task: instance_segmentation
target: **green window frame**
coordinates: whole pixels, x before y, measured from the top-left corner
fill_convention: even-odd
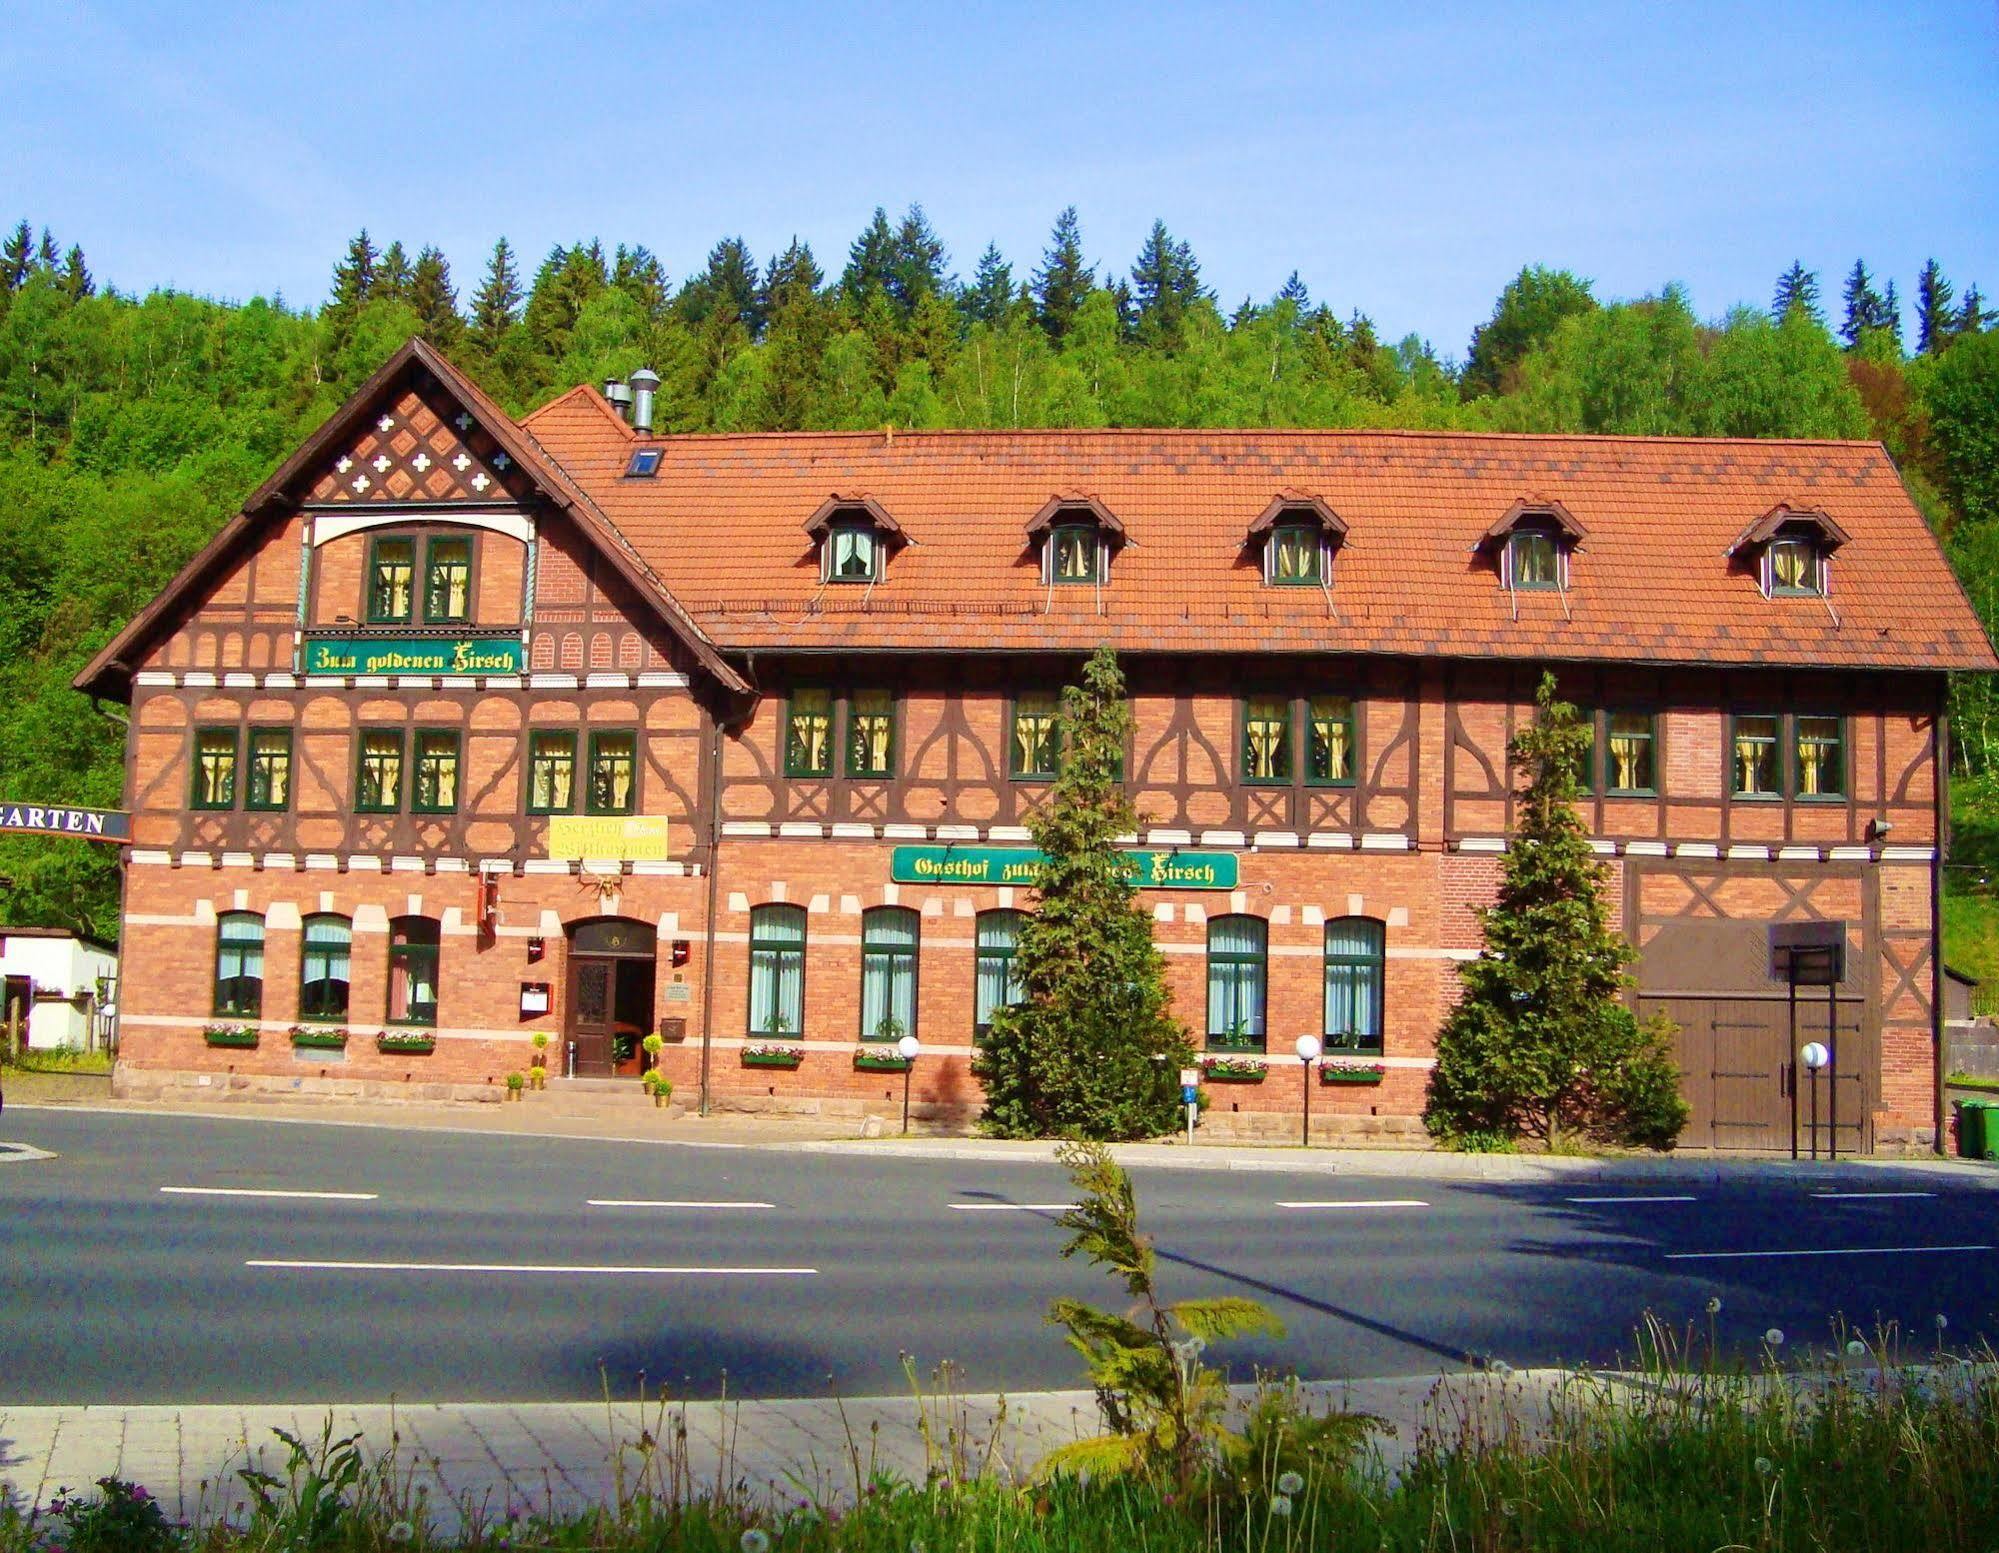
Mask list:
[[[529,761],[527,811],[530,815],[570,814],[575,811],[576,793],[575,782],[578,736],[574,730],[535,730],[529,734]]]
[[[342,1023],[348,1018],[351,987],[352,926],[349,918],[335,914],[315,914],[304,918],[301,948],[299,1012],[300,1021]]]
[[[918,1015],[917,980],[920,933],[920,914],[909,908],[887,906],[870,909],[863,914],[859,1035],[861,1042],[895,1042],[905,1035],[916,1036]]]
[[[585,794],[585,813],[591,815],[623,815],[635,812],[638,786],[636,730],[592,731],[588,745],[588,767]]]
[[[1375,918],[1349,917],[1327,921],[1324,933],[1324,1033],[1326,1050],[1380,1054],[1383,1049],[1385,982],[1385,925]]]
[[[1525,528],[1514,531],[1507,539],[1509,583],[1516,590],[1558,589],[1561,584],[1561,558],[1558,538],[1552,531],[1536,528]]]
[[[417,813],[454,813],[458,806],[461,763],[461,738],[458,730],[422,729],[415,734],[411,809]]]
[[[1059,773],[1060,740],[1059,731],[1060,696],[1049,692],[1027,692],[1014,698],[1009,719],[1009,776],[1016,780],[1041,781],[1053,780]]]
[[[217,920],[217,952],[211,1012],[217,1017],[253,1019],[261,1017],[265,928],[263,917],[257,913],[234,911],[221,914]]]
[[[1655,715],[1648,712],[1621,711],[1604,713],[1602,789],[1607,796],[1657,796],[1657,769],[1656,756],[1657,722]],[[1592,750],[1592,769],[1596,765],[1594,740]]]
[[[884,779],[893,777],[895,770],[895,700],[892,692],[877,690],[854,692],[848,701],[845,749],[845,775],[850,778]]]
[[[470,621],[472,612],[473,539],[462,536],[434,536],[427,541],[425,555],[424,619],[427,624],[462,624]]]
[[[1794,735],[1792,740],[1795,795],[1801,802],[1844,801],[1847,792],[1844,718],[1835,715],[1797,714],[1794,719]]]
[[[1819,596],[1823,591],[1822,555],[1815,539],[1788,534],[1771,540],[1766,547],[1765,557],[1769,582],[1769,591],[1772,596]]]
[[[1315,786],[1351,787],[1354,783],[1357,758],[1355,706],[1351,696],[1314,696],[1308,703],[1307,782]]]
[[[834,525],[826,532],[826,582],[838,584],[867,584],[880,580],[881,538],[871,525],[847,523]]]
[[[1242,779],[1246,785],[1289,785],[1293,779],[1292,703],[1287,697],[1252,697],[1244,700],[1242,718]]]
[[[1733,798],[1759,801],[1780,799],[1784,794],[1785,777],[1781,739],[1783,718],[1775,713],[1736,714],[1732,719],[1730,745],[1732,775],[1731,790]]]
[[[1212,1050],[1263,1051],[1267,1040],[1268,947],[1266,920],[1248,915],[1225,915],[1209,919],[1207,937],[1207,976],[1208,996],[1207,1047]]]
[[[433,1026],[437,1020],[440,944],[440,925],[437,920],[417,915],[393,918],[390,924],[386,1021],[392,1024]]]
[[[1276,586],[1318,586],[1322,580],[1322,536],[1317,526],[1304,524],[1280,524],[1272,529],[1267,548],[1267,583]]]
[[[784,743],[784,770],[788,777],[828,777],[832,774],[833,752],[833,699],[830,691],[822,688],[800,688],[792,691],[787,701]]]
[[[199,726],[194,731],[191,764],[191,808],[198,810],[227,810],[235,807],[237,790],[239,729],[226,726]]]
[[[416,544],[412,536],[377,536],[370,541],[366,606],[366,617],[369,624],[409,624],[414,614]]]
[[[750,915],[749,958],[748,1032],[753,1038],[778,1039],[800,1035],[803,1027],[806,914],[803,908],[791,905],[764,905],[753,909]]]
[[[405,743],[404,729],[384,727],[364,727],[360,730],[357,754],[355,808],[357,813],[392,813],[401,809]]]
[[[1018,969],[1018,942],[1028,913],[1006,907],[980,912],[975,920],[975,965],[974,1042],[981,1042],[989,1032],[994,1012],[999,1008],[1014,1006],[1024,1001],[1026,990]]]
[[[289,727],[253,727],[249,733],[247,761],[245,806],[247,810],[273,812],[288,810],[291,795],[292,731]]]
[[[1048,583],[1055,585],[1091,586],[1101,581],[1101,536],[1094,527],[1082,524],[1061,524],[1051,530],[1048,542]]]

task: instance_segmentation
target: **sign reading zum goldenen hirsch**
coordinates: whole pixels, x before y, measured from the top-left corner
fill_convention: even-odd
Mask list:
[[[891,876],[896,882],[968,885],[1005,885],[1032,887],[1043,855],[1034,849],[945,846],[898,846],[892,851]],[[1142,889],[1232,890],[1238,883],[1238,859],[1233,853],[1160,850],[1125,851],[1132,883]]]
[[[340,638],[312,638],[304,646],[302,671],[308,676],[441,675],[505,675],[521,673],[525,666],[525,646],[516,638]]]

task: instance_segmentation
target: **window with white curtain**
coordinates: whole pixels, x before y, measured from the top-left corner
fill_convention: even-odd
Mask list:
[[[905,1034],[916,1035],[916,986],[919,916],[913,909],[880,906],[863,914],[862,975],[860,1038],[865,1041],[895,1041]]]
[[[1325,925],[1325,1033],[1327,1049],[1378,1053],[1382,1050],[1385,941],[1384,925],[1378,920],[1354,917],[1332,920]]]
[[[216,1016],[260,1017],[264,946],[264,920],[259,914],[246,912],[228,912],[218,918],[218,948],[213,1007]]]
[[[299,1014],[302,1020],[340,1022],[348,1017],[351,967],[351,924],[347,917],[335,915],[315,915],[306,918],[303,925]]]
[[[990,1028],[994,1011],[1025,1001],[1025,989],[1018,972],[1016,958],[1019,935],[1026,913],[1002,908],[981,913],[976,921],[975,1038],[982,1039]]]
[[[749,1034],[773,1038],[800,1035],[803,1022],[803,985],[806,914],[801,907],[769,904],[752,910],[750,938]]]
[[[1211,919],[1208,926],[1208,1045],[1212,1048],[1264,1049],[1266,1037],[1267,961],[1267,926],[1262,918],[1232,915]]]

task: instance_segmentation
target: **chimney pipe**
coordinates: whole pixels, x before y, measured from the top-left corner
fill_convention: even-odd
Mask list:
[[[656,391],[661,380],[656,373],[645,367],[632,374],[629,381],[632,398],[631,423],[637,431],[649,434],[652,430]]]
[[[633,396],[630,388],[624,381],[611,379],[604,384],[603,393],[606,400],[624,419],[629,419]]]

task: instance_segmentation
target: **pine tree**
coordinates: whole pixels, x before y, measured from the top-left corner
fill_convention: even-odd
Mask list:
[[[438,248],[427,245],[420,251],[411,273],[407,300],[419,319],[423,336],[447,352],[456,345],[464,333],[464,324],[457,310],[457,296],[451,282],[448,262]]]
[[[59,246],[50,229],[46,226],[41,230],[36,257],[36,268],[47,274],[55,274],[59,269],[61,260]]]
[[[968,322],[997,326],[1006,315],[1016,299],[1011,267],[1004,259],[994,242],[990,242],[979,258],[972,283],[961,295],[960,304]]]
[[[470,324],[470,336],[480,350],[489,355],[496,350],[502,337],[518,321],[523,295],[513,254],[507,239],[503,237],[497,241],[480,287],[473,299]]]
[[[1876,292],[1863,261],[1857,259],[1844,285],[1845,318],[1839,334],[1849,350],[1857,348],[1866,332],[1881,326],[1884,304],[1882,297]]]
[[[1967,287],[1961,306],[1952,325],[1952,338],[1983,332],[1993,323],[1995,313],[1984,306],[1982,294],[1976,283]]]
[[[1903,341],[1902,310],[1896,283],[1890,278],[1881,297],[1880,326],[1893,341],[1897,358],[1901,353]]]
[[[1131,279],[1131,293],[1134,316],[1131,326],[1140,342],[1155,348],[1171,348],[1181,343],[1187,312],[1207,295],[1200,281],[1199,266],[1188,243],[1174,240],[1161,220],[1156,220],[1134,264]]]
[[[382,253],[370,297],[396,302],[409,302],[413,276],[412,267],[401,240],[394,240]]]
[[[611,285],[631,298],[650,321],[660,319],[669,304],[669,290],[663,266],[654,254],[643,244],[628,248],[621,243],[615,251],[611,274]]]
[[[753,339],[761,333],[764,321],[760,296],[758,267],[748,247],[739,236],[722,239],[710,250],[703,272],[686,283],[675,303],[679,313],[689,324],[698,327],[719,313],[722,319],[739,323]]]
[[[794,233],[787,248],[771,260],[765,271],[765,279],[759,299],[759,307],[766,320],[772,320],[779,311],[799,302],[815,300],[825,279],[809,245],[801,243]]]
[[[1047,251],[1033,277],[1031,289],[1036,305],[1037,317],[1053,341],[1059,342],[1068,334],[1084,297],[1096,286],[1095,268],[1084,263],[1079,220],[1075,206],[1066,207],[1057,218]]]
[[[868,225],[851,245],[847,266],[842,275],[839,288],[843,298],[853,304],[860,305],[870,291],[877,290],[887,293],[894,283],[897,258],[896,232],[890,226],[884,207],[877,206]]]
[[[1433,1134],[1457,1143],[1486,1143],[1526,1136],[1551,1144],[1577,1135],[1612,1144],[1670,1148],[1689,1115],[1680,1093],[1669,1028],[1655,1021],[1642,1026],[1622,999],[1636,951],[1607,922],[1605,866],[1594,856],[1586,827],[1577,812],[1578,775],[1588,757],[1593,735],[1572,705],[1558,699],[1553,675],[1543,675],[1535,721],[1513,736],[1509,762],[1528,776],[1497,902],[1479,913],[1485,942],[1480,958],[1462,967],[1463,994],[1439,1033],[1424,1122]]]
[[[1933,258],[1928,260],[1919,275],[1916,300],[1917,322],[1916,350],[1919,355],[1938,355],[1949,341],[1954,320],[1952,308],[1954,289],[1945,277],[1938,262]]]
[[[335,269],[330,309],[348,315],[358,311],[361,305],[369,299],[376,281],[378,266],[378,255],[365,228],[350,242],[346,257]]]
[[[1295,268],[1273,300],[1279,305],[1288,304],[1295,310],[1296,317],[1301,320],[1311,315],[1312,307],[1309,291]]]
[[[610,284],[601,245],[594,241],[590,245],[554,246],[538,271],[523,313],[523,322],[534,342],[549,357],[559,358],[567,349],[571,332],[583,308]]]
[[[985,1129],[1002,1136],[1115,1139],[1153,1136],[1173,1129],[1178,1115],[1177,1073],[1193,1056],[1186,1032],[1171,1016],[1162,962],[1117,839],[1136,830],[1138,821],[1122,781],[1121,760],[1131,716],[1116,655],[1101,647],[1083,669],[1080,684],[1065,688],[1058,722],[1062,763],[1049,804],[1030,820],[1030,834],[1045,858],[1038,875],[1039,905],[1022,927],[1014,960],[1026,1001],[994,1012],[990,1034],[974,1056],[974,1071],[986,1091]]]
[[[1779,323],[1794,310],[1801,310],[1814,320],[1824,322],[1819,300],[1819,279],[1817,273],[1806,270],[1800,261],[1796,261],[1779,277],[1773,298],[1770,317]]]
[[[72,245],[65,255],[61,277],[61,285],[65,294],[73,301],[93,295],[96,290],[95,282],[88,268],[80,245]]]
[[[25,282],[33,264],[34,242],[32,227],[24,218],[0,247],[0,290],[11,293],[20,289]]]
[[[932,228],[920,203],[912,203],[896,231],[888,291],[903,316],[910,317],[924,297],[942,293],[946,288],[945,268],[948,252]]]

